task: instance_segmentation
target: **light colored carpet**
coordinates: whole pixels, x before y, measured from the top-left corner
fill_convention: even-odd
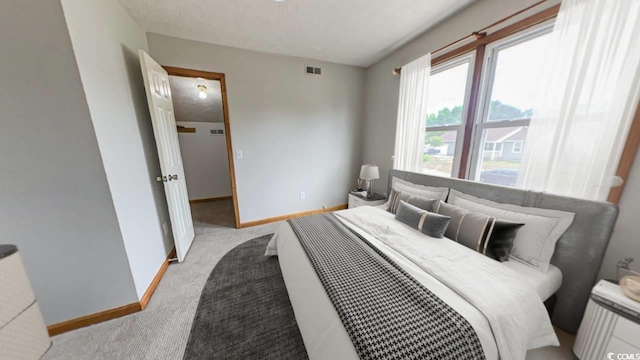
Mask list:
[[[268,224],[239,230],[229,227],[233,222],[233,213],[225,212],[222,208],[230,209],[224,201],[196,204],[192,206],[196,236],[192,247],[183,263],[171,265],[160,283],[147,308],[141,312],[85,328],[59,335],[53,338],[53,345],[43,360],[112,360],[116,359],[137,360],[182,360],[185,348],[201,292],[213,268],[222,256],[239,244],[251,239],[274,232],[279,223]],[[527,360],[558,359],[574,359],[571,350],[575,336],[557,330],[562,346],[539,349],[528,353]],[[212,212],[218,213],[222,217],[211,216]]]

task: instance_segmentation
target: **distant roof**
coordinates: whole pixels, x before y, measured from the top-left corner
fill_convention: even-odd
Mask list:
[[[441,137],[444,142],[455,142],[456,140],[457,131],[446,131]]]
[[[485,141],[490,142],[520,141],[525,141],[527,136],[528,131],[528,127],[506,127],[504,128],[492,128],[486,130],[486,137]],[[444,142],[455,142],[457,137],[457,131],[446,131],[441,137]]]
[[[528,127],[522,127],[519,131],[511,135],[505,139],[502,140],[504,141],[525,141],[527,137],[528,131]]]
[[[502,142],[511,137],[522,130],[522,127],[516,128],[509,127],[507,128],[495,128],[486,130],[486,137],[485,141],[490,142]]]

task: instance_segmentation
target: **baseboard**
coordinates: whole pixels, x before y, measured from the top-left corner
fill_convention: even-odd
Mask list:
[[[49,335],[53,336],[84,327],[96,324],[138,312],[144,310],[146,307],[168,267],[171,259],[175,257],[176,252],[175,247],[170,253],[165,260],[140,301],[132,303],[119,307],[92,314],[50,325],[47,328]]]
[[[221,196],[223,197],[218,197],[206,198],[189,200],[190,205],[191,204],[207,202],[218,201],[223,200],[232,199],[232,196]]]
[[[146,291],[143,296],[140,300],[141,309],[144,310],[147,306],[160,281],[164,275],[170,263],[170,259],[174,258],[176,255],[176,251],[175,246],[169,254],[166,260],[165,260],[154,278]]]
[[[328,208],[308,211],[275,217],[254,221],[243,223],[240,224],[240,228],[244,228],[249,227],[261,225],[269,223],[281,221],[293,218],[311,215],[320,213],[329,212],[346,209],[349,205],[345,204],[340,205]]]
[[[50,336],[56,335],[102,322],[128,315],[142,310],[140,302],[135,302],[116,308],[107,310],[73,319],[59,323],[54,324],[47,327]]]

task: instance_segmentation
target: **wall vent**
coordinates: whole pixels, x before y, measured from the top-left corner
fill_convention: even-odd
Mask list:
[[[320,69],[322,68],[305,65],[305,73],[311,75],[320,75],[322,74],[322,70]]]

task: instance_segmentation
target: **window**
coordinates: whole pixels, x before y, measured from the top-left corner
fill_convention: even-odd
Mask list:
[[[422,173],[443,176],[457,176],[460,172],[462,154],[468,154],[467,177],[472,180],[502,185],[515,186],[515,181],[497,180],[493,177],[481,175],[494,170],[505,170],[509,178],[517,178],[524,145],[533,105],[531,101],[537,88],[537,81],[540,77],[542,61],[552,27],[551,23],[545,23],[488,45],[483,60],[484,68],[478,98],[472,99],[470,94],[473,81],[473,65],[475,61],[475,51],[438,64],[432,68],[428,97],[428,113],[425,129],[425,145],[422,167]],[[471,144],[463,144],[465,125],[473,121]],[[477,102],[476,119],[466,119],[471,100]]]
[[[540,185],[540,179],[546,181],[531,164],[536,161],[549,171],[560,172],[555,179],[556,193],[565,194],[565,188],[559,187],[567,177],[561,173],[566,167],[552,167],[559,161],[573,165],[571,156],[579,156],[570,142],[557,142],[558,129],[545,129],[542,122],[531,123],[533,101],[552,90],[571,92],[574,87],[569,80],[577,78],[575,74],[567,80],[560,79],[560,86],[554,86],[550,82],[540,83],[549,73],[544,73],[542,67],[546,61],[547,53],[567,58],[550,46],[552,38],[551,33],[559,7],[554,6],[486,35],[482,32],[474,34],[476,39],[469,42],[470,36],[452,44],[456,47],[444,54],[432,57],[431,82],[427,96],[428,113],[424,130],[424,150],[421,172],[444,176],[454,176],[480,182],[512,186],[521,183],[528,187],[549,189],[547,184]],[[605,89],[626,89],[627,83],[618,81],[632,76],[607,77],[608,72],[597,72],[606,66],[590,60],[589,65],[595,67],[590,77],[610,87],[589,87],[579,94],[588,106],[576,106],[563,101],[564,115],[576,109],[598,119],[599,103],[592,104],[591,99],[605,100],[610,112],[621,126],[631,126],[631,132],[627,136],[617,165],[608,157],[605,178],[595,173],[591,182],[599,188],[598,193],[589,195],[603,199],[603,189],[608,191],[608,201],[618,202],[623,187],[609,188],[607,180],[617,174],[626,181],[638,147],[635,139],[640,131],[640,105],[636,108],[635,117],[629,112],[620,115]],[[623,67],[630,52],[614,47],[610,55],[617,59],[611,66],[617,68],[616,73],[630,75],[635,68],[631,66]],[[573,44],[578,40],[596,43],[598,32],[588,35],[579,34],[577,38],[553,37],[562,43]],[[616,36],[626,41],[632,38],[620,35],[631,30],[610,23],[606,30],[607,39]],[[534,155],[546,151],[566,154],[563,158],[553,157],[553,162],[544,164],[548,156]],[[527,157],[527,171],[520,168],[524,153],[530,150],[536,154]],[[571,29],[576,24],[566,19],[561,19],[555,25]],[[619,97],[627,103],[633,100],[633,93],[628,92]],[[586,59],[568,57],[567,66]],[[575,178],[580,178],[579,168],[569,168]],[[586,180],[576,194],[591,188]],[[565,116],[565,122],[575,126],[577,122]],[[545,84],[548,89],[541,95],[537,91]],[[572,136],[581,140],[586,137],[572,132]],[[616,149],[605,142],[608,153]],[[546,101],[544,105],[552,110],[554,105]],[[623,147],[618,135],[616,146]],[[595,89],[600,89],[599,96],[593,96]],[[559,71],[558,60],[552,68]],[[585,147],[584,154],[594,148]],[[560,98],[549,95],[550,100]],[[583,158],[593,159],[587,154]]]
[[[422,167],[422,173],[449,177],[458,174],[460,163],[459,155],[462,144],[462,136],[467,118],[469,91],[472,78],[471,66],[474,62],[474,54],[470,54],[452,60],[432,68],[430,80],[428,99],[428,114],[425,125],[424,151]]]
[[[518,142],[513,142],[512,149],[512,153],[520,153],[522,152],[523,142],[521,141],[516,141]]]
[[[515,186],[522,158],[523,144],[526,140],[527,130],[533,110],[533,102],[541,74],[546,48],[550,39],[551,24],[544,24],[537,27],[493,43],[487,46],[485,53],[483,76],[476,115],[473,142],[470,149],[471,160],[468,178],[477,181],[506,186]]]

